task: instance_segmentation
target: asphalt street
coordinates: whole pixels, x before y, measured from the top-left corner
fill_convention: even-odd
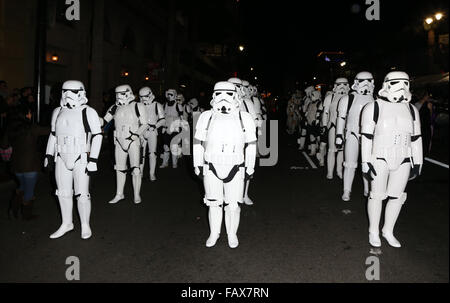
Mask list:
[[[81,282],[309,282],[366,282],[366,258],[376,255],[380,261],[380,282],[449,282],[449,241],[448,170],[427,162],[419,179],[411,182],[408,187],[408,198],[396,226],[396,235],[403,245],[400,249],[391,248],[384,240],[381,249],[375,250],[368,245],[366,201],[362,194],[362,179],[356,176],[351,202],[341,201],[342,182],[336,177],[332,182],[325,179],[325,168],[313,169],[307,158],[285,139],[281,138],[278,164],[273,167],[258,167],[250,188],[250,195],[256,204],[242,207],[241,223],[238,232],[240,247],[231,250],[227,245],[225,225],[217,245],[211,249],[204,246],[209,233],[207,211],[202,201],[201,185],[196,177],[191,175],[189,158],[184,158],[179,168],[166,168],[157,170],[158,182],[143,181],[142,192],[143,201],[139,206],[132,203],[131,177],[127,180],[126,199],[115,205],[107,204],[115,192],[115,175],[110,163],[109,151],[105,139],[98,173],[93,177],[91,186],[92,204],[91,226],[94,236],[88,240],[81,240],[78,215],[74,212],[76,230],[57,240],[48,238],[60,225],[59,207],[52,193],[48,175],[42,174],[37,187],[35,209],[38,218],[32,221],[10,220],[6,214],[7,201],[1,201],[0,228],[0,282],[66,282],[66,259],[70,256],[79,257],[81,268]]]

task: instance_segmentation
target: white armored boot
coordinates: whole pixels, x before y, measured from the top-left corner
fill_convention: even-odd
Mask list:
[[[177,168],[177,164],[179,156],[176,154],[172,153],[171,155],[172,159],[172,166],[173,168]]]
[[[91,207],[91,203],[90,196],[88,195],[83,195],[78,198],[78,210],[80,218],[81,226],[81,238],[84,239],[89,239],[92,235],[92,233],[89,222],[90,220]]]
[[[330,150],[328,151],[327,160],[327,179],[332,180],[333,178],[333,174],[335,163],[335,152]]]
[[[155,171],[157,159],[156,154],[152,153],[150,153],[150,159],[149,163],[150,169],[150,180],[153,181],[151,182],[156,181]]]
[[[379,225],[381,216],[382,206],[382,199],[378,199],[370,198],[368,200],[368,204],[367,208],[369,221],[369,242],[371,246],[376,247],[381,247],[381,240],[379,236]]]
[[[125,172],[117,171],[116,172],[117,188],[116,195],[112,200],[107,203],[112,204],[114,204],[124,199],[124,195],[123,192],[126,180],[126,174]]]
[[[210,227],[210,235],[206,242],[206,247],[211,247],[215,246],[216,243],[220,236],[223,214],[223,210],[221,206],[210,206],[208,215]]]
[[[58,197],[59,203],[61,210],[62,223],[60,227],[56,232],[51,235],[50,236],[51,239],[56,239],[61,237],[67,233],[68,232],[73,230],[74,228],[72,215],[73,207],[73,199],[72,195],[62,196],[61,193],[57,193]]]
[[[160,168],[164,168],[168,167],[169,157],[170,159],[170,153],[169,151],[165,151],[162,155],[161,157],[162,157],[163,162],[160,167]]]
[[[385,213],[385,218],[384,225],[382,231],[383,236],[392,247],[400,248],[401,246],[400,242],[394,237],[393,232],[394,227],[404,202],[406,199],[406,192],[402,198],[392,199],[389,200],[386,206]]]
[[[316,154],[316,156],[319,161],[320,168],[324,166],[326,150],[326,143],[320,143],[319,153]]]
[[[141,199],[140,192],[142,179],[141,178],[140,172],[136,174],[134,174],[132,175],[132,179],[134,194],[134,203],[137,204],[141,203],[142,200]]]
[[[228,239],[228,243],[230,248],[237,248],[239,244],[237,233],[238,228],[240,219],[240,208],[237,204],[235,208],[231,209],[229,205],[225,207],[225,223],[227,231]]]
[[[337,176],[341,179],[343,179],[343,162],[344,158],[343,151],[338,151],[336,157],[336,164]]]
[[[244,201],[245,204],[250,206],[254,204],[252,200],[250,199],[248,195],[248,191],[250,183],[250,180],[247,180],[245,183]]]

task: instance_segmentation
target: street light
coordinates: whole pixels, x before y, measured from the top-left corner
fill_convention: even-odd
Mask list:
[[[238,49],[239,47],[239,51],[241,51],[241,52],[245,50],[243,49],[245,49],[243,45],[239,45]]]
[[[252,67],[249,69],[252,71],[255,69]]]
[[[429,26],[432,22],[433,24],[433,18],[429,17],[425,19],[425,21]]]
[[[442,19],[443,15],[442,13],[436,13],[435,15],[435,19],[438,21]]]
[[[340,63],[341,68],[342,67],[346,66],[347,63],[344,61]]]

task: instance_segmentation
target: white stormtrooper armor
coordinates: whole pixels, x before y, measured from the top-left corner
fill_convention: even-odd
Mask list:
[[[348,81],[346,78],[338,78],[335,82],[332,94],[325,98],[323,107],[322,123],[320,124],[328,130],[328,144],[327,167],[327,179],[332,179],[336,163],[336,169],[338,177],[342,179],[343,167],[343,155],[342,148],[338,148],[335,144],[337,116],[338,105],[341,98],[349,93],[350,89]],[[322,143],[320,147],[320,154],[324,154],[325,145]]]
[[[148,123],[147,112],[143,103],[134,102],[135,98],[130,85],[122,85],[115,88],[116,98],[116,104],[110,108],[104,118],[107,123],[114,119],[115,127],[114,135],[115,143],[115,165],[117,185],[116,194],[114,198],[108,203],[114,204],[124,199],[124,188],[126,180],[126,175],[128,171],[127,162],[127,158],[129,158],[134,194],[134,203],[141,203],[140,191],[142,179],[141,172],[141,160],[140,139],[148,127]]]
[[[387,74],[376,101],[366,105],[362,112],[361,123],[361,148],[363,173],[371,182],[371,189],[368,201],[369,233],[369,243],[376,248],[382,245],[379,235],[379,226],[383,200],[389,198],[386,208],[382,235],[392,247],[401,247],[400,242],[394,237],[393,230],[401,209],[407,198],[405,191],[408,180],[420,175],[423,162],[421,130],[418,110],[410,103],[411,99],[409,76],[403,72],[398,71]]]
[[[341,146],[345,143],[344,152],[344,168],[343,181],[344,187],[342,200],[349,201],[353,182],[356,170],[358,166],[360,135],[360,119],[362,110],[365,105],[374,101],[373,94],[375,86],[372,74],[368,72],[361,72],[356,75],[352,88],[354,92],[341,98],[338,108],[338,116],[336,130],[336,146]],[[368,197],[369,187],[368,180],[363,177],[364,191],[364,195]]]
[[[214,246],[220,234],[223,214],[222,205],[225,204],[225,223],[228,236],[228,243],[231,248],[236,248],[239,244],[237,234],[240,217],[240,208],[239,203],[243,203],[245,180],[253,176],[256,157],[256,128],[253,117],[248,113],[239,110],[240,104],[236,87],[231,82],[219,82],[214,86],[213,100],[211,101],[212,109],[202,113],[196,126],[195,139],[199,140],[194,144],[193,164],[197,175],[203,176],[205,191],[204,203],[209,207],[210,236],[206,242],[207,247]]]
[[[320,133],[320,118],[322,110],[321,95],[320,91],[314,90],[311,94],[310,101],[306,109],[305,115],[307,135],[309,135],[309,142],[310,156],[315,156],[317,149],[317,140]]]
[[[87,239],[91,237],[92,233],[89,223],[91,208],[91,200],[89,192],[89,174],[97,170],[97,160],[101,149],[102,137],[100,119],[96,111],[87,105],[86,91],[83,84],[79,81],[66,81],[62,87],[61,106],[54,110],[51,123],[51,133],[48,140],[44,165],[46,167],[53,162],[55,163],[55,175],[57,186],[57,194],[61,211],[62,223],[59,229],[49,237],[53,239],[59,238],[74,228],[72,215],[73,205],[73,194],[76,198],[81,225],[81,239]]]
[[[157,158],[157,154],[156,156],[157,149],[158,129],[165,125],[165,115],[163,106],[156,101],[154,95],[149,87],[143,87],[139,92],[139,96],[140,100],[144,106],[146,111],[147,123],[147,127],[143,134],[141,138],[142,155],[141,172],[141,176],[143,176],[144,167],[145,163],[146,152],[147,146],[149,151],[149,158],[150,180],[155,182],[156,178],[155,173]]]
[[[255,123],[256,127],[260,127],[261,125],[254,107],[254,105],[250,98],[250,94],[248,88],[249,82],[245,80],[241,80],[237,78],[232,78],[227,81],[232,83],[236,86],[237,90],[238,100],[240,100],[240,110],[247,113],[251,115]],[[248,196],[248,192],[250,183],[250,179],[246,180],[244,195],[244,203],[247,205],[253,205],[254,203],[252,199]]]
[[[182,120],[185,114],[184,108],[180,101],[184,101],[184,97],[176,99],[178,95],[175,89],[168,89],[165,94],[167,101],[164,106],[165,116],[165,125],[163,129],[164,152],[162,156],[163,162],[160,168],[168,167],[168,163],[171,155],[172,155],[172,167],[177,169],[177,163],[181,153],[179,149],[179,144],[181,143],[181,139],[177,139],[173,140],[181,131],[182,124]]]
[[[309,86],[303,91],[305,91],[305,95],[299,108],[300,119],[299,124],[299,129],[300,137],[298,140],[299,146],[299,150],[303,150],[305,146],[307,135],[307,128],[306,115],[309,104],[311,101],[311,95],[314,90],[315,92],[315,88],[313,86]]]

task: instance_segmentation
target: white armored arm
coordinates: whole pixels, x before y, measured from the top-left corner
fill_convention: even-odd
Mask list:
[[[212,113],[210,110],[202,113],[198,119],[195,129],[194,141],[193,148],[193,164],[197,175],[200,174],[201,167],[202,169],[205,162],[204,158],[204,154],[205,150],[203,144],[206,140],[207,136],[208,126],[209,123],[212,118]]]
[[[414,133],[411,137],[412,161],[413,160],[413,165],[422,165],[423,163],[423,149],[421,131],[421,125],[420,121],[419,112],[415,106],[410,106],[411,110],[414,111],[414,122],[413,120],[414,126]]]
[[[256,140],[257,142],[256,133],[256,126],[250,114],[246,113],[240,113],[241,115],[242,121],[244,125],[245,133],[245,143],[247,144],[245,150],[245,161],[246,173],[249,175],[253,175],[255,166],[256,158]]]
[[[158,119],[156,125],[156,127],[157,129],[164,126],[166,122],[165,121],[165,113],[164,109],[162,105],[158,103],[156,103],[156,108],[158,112]]]
[[[325,127],[327,126],[329,121],[330,115],[329,111],[331,103],[333,96],[333,94],[329,94],[325,99],[323,105],[323,112],[322,117],[321,126]]]
[[[100,119],[100,125],[103,127],[106,121],[107,124],[108,123],[114,118],[115,113],[117,109],[117,105],[112,105],[108,110],[106,114],[103,119]]]
[[[368,104],[363,108],[361,116],[361,155],[363,163],[368,163],[373,161],[372,152],[374,134],[376,123],[375,118],[375,109],[378,105],[376,101]]]
[[[101,130],[100,121],[99,117],[97,113],[93,108],[89,107],[87,107],[87,117],[90,129],[91,135],[91,145],[90,149],[89,162],[93,162],[96,163],[98,159],[101,148],[102,143],[102,139],[103,139]]]
[[[147,130],[148,126],[148,121],[147,112],[144,105],[140,103],[137,103],[136,106],[137,112],[139,113],[138,117],[139,119],[139,124],[140,126],[137,132],[138,136],[142,136],[145,131]]]
[[[349,95],[347,95],[342,97],[339,101],[337,112],[336,131],[336,137],[339,137],[343,138],[345,127],[346,122],[348,105],[349,101]]]

